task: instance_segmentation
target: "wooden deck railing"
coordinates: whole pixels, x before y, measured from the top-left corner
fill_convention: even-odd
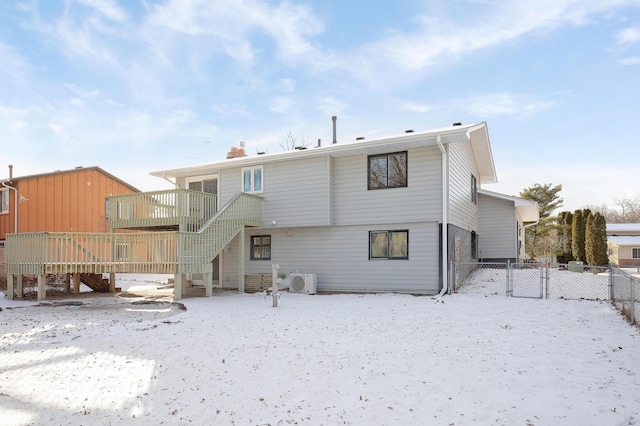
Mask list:
[[[178,232],[178,270],[182,273],[199,273],[206,269],[206,264],[211,262],[217,254],[221,252],[245,226],[262,226],[262,197],[245,193],[238,193],[210,220],[197,232],[193,233],[185,232]]]
[[[145,229],[178,226],[179,230],[196,231],[217,212],[217,196],[202,192],[183,189],[168,190],[126,194],[108,197],[107,215],[109,219],[109,225],[111,229]]]
[[[150,233],[35,233],[10,234],[6,236],[6,274],[32,274],[36,275],[54,273],[105,273],[109,272],[138,273],[175,273],[177,262],[177,232],[156,232]]]
[[[53,273],[106,273],[110,272],[129,273],[200,273],[206,271],[207,266],[238,233],[246,226],[260,226],[262,222],[262,198],[251,194],[239,193],[196,232],[178,232],[174,231],[125,233],[32,233],[9,234],[6,237],[6,272],[13,275],[24,274],[39,275]]]

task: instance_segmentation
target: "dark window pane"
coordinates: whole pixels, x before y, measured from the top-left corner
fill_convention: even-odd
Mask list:
[[[369,188],[385,188],[387,185],[387,156],[379,156],[377,157],[370,157],[369,166]]]
[[[399,154],[388,155],[388,187],[402,187],[407,186],[407,160],[406,153],[399,153]]]

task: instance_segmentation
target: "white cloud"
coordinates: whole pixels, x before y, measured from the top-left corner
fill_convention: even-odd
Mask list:
[[[401,110],[402,109],[407,110],[413,112],[421,113],[425,113],[431,111],[432,107],[428,105],[411,102],[405,102],[400,105]]]
[[[595,0],[591,1],[569,0],[543,0],[534,2],[527,0],[516,0],[507,2],[499,2],[487,1],[469,5],[468,8],[474,7],[474,13],[460,14],[446,8],[460,7],[456,2],[441,3],[436,13],[424,13],[418,16],[405,27],[388,29],[380,39],[349,55],[350,59],[357,58],[361,62],[354,69],[371,84],[378,85],[380,80],[388,81],[392,79],[404,81],[410,76],[423,73],[427,70],[440,68],[483,49],[493,48],[519,40],[528,35],[540,35],[562,26],[573,25],[587,25],[599,14],[613,10],[626,4],[638,3],[634,0]],[[390,78],[384,80],[379,77],[383,73]]]
[[[272,100],[270,110],[277,113],[282,114],[286,113],[290,108],[293,102],[292,98],[286,97],[277,97]]]
[[[530,99],[530,96],[507,93],[490,93],[483,95],[474,97],[454,102],[459,108],[464,109],[480,117],[485,118],[502,115],[529,115],[534,114],[540,111],[549,109],[555,106],[553,102]]]
[[[72,0],[81,5],[87,6],[95,10],[107,18],[112,21],[119,22],[125,21],[127,17],[126,13],[119,6],[116,1],[110,0]]]
[[[640,28],[628,28],[621,31],[616,36],[618,44],[631,44],[635,43],[640,42]]]
[[[295,89],[295,80],[287,78],[282,78],[284,79],[280,79],[280,85],[285,92],[293,92]]]
[[[150,25],[193,37],[207,36],[210,44],[241,62],[251,64],[259,53],[258,42],[252,43],[252,37],[265,34],[276,43],[278,53],[283,61],[297,61],[304,60],[316,50],[308,39],[324,31],[324,25],[315,16],[310,7],[285,1],[273,6],[260,0],[222,0],[215,2],[204,0],[171,0],[162,5],[155,5],[148,19]]]
[[[331,116],[335,115],[342,114],[346,107],[346,106],[343,102],[336,99],[332,96],[327,96],[320,101],[318,108],[327,116]]]
[[[640,57],[627,57],[629,58],[624,58],[618,61],[622,64],[625,65],[636,65],[640,64]]]

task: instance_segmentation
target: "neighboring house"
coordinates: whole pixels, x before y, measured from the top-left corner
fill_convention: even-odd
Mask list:
[[[620,224],[614,223],[612,224],[607,224],[607,238],[609,259],[610,263],[618,265],[621,267],[640,267],[640,223],[622,223]]]
[[[480,223],[479,228],[483,234],[479,241],[479,258],[486,262],[520,262],[526,259],[525,246],[525,227],[538,223],[539,217],[539,211],[537,202],[516,197],[479,189],[479,211]]]
[[[139,192],[136,188],[110,174],[98,167],[79,167],[74,169],[34,175],[16,177],[0,180],[0,196],[1,200],[0,219],[0,241],[5,239],[6,234],[34,232],[109,232],[109,227],[105,212],[106,201],[109,196]]]
[[[205,295],[211,295],[213,286],[246,291],[245,281],[251,277],[271,277],[272,265],[279,264],[279,274],[303,273],[316,275],[318,291],[397,292],[423,294],[436,294],[447,290],[450,260],[479,261],[478,243],[497,235],[494,243],[501,246],[491,257],[518,259],[524,249],[517,238],[517,224],[534,220],[529,205],[516,198],[478,190],[480,186],[496,182],[496,175],[486,123],[459,125],[423,132],[408,131],[397,137],[297,149],[290,151],[234,158],[202,165],[159,171],[150,174],[176,183],[173,190],[110,197],[110,228],[161,231],[128,234],[104,234],[99,249],[86,249],[89,237],[35,235],[28,247],[50,246],[53,253],[77,250],[67,257],[84,257],[88,263],[81,268],[101,272],[175,273],[175,299],[186,293],[190,282],[204,284]],[[7,262],[9,274],[41,273],[32,264],[44,263],[44,269],[69,274],[80,272],[78,262],[56,261],[52,255],[42,261],[26,249]],[[483,220],[482,198],[501,212],[504,221]],[[484,222],[491,228],[485,232],[482,227]],[[17,252],[21,245],[11,241]]]
[[[109,227],[105,212],[106,201],[109,196],[139,192],[136,188],[110,174],[98,167],[76,168],[72,170],[59,171],[34,175],[14,177],[11,165],[9,171],[10,178],[0,180],[0,281],[5,282],[5,240],[9,234],[43,232],[109,232]]]

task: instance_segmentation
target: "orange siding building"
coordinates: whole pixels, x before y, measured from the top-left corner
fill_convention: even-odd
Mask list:
[[[58,172],[4,179],[0,185],[0,193],[3,197],[4,206],[0,213],[0,241],[5,239],[5,234],[16,233],[16,191],[5,186],[17,189],[17,233],[36,232],[110,232],[106,215],[106,200],[108,196],[140,192],[135,188],[98,167],[79,168]]]

